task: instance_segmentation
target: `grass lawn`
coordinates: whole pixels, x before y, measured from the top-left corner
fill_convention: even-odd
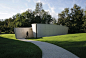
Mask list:
[[[2,32],[0,33],[4,33],[6,32]]]
[[[15,40],[15,35],[13,34],[0,34],[0,58],[42,58],[42,52],[40,48],[34,44],[33,43],[20,41],[16,39]]]
[[[56,45],[66,49],[73,53],[81,58],[86,58],[86,33],[78,33],[76,34],[72,34],[60,35],[56,36],[44,37],[37,39],[28,39],[30,40],[34,40],[39,41],[48,42]]]

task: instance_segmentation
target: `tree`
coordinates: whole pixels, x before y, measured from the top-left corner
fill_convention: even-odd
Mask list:
[[[1,28],[0,28],[2,32],[3,31],[7,33],[13,33],[14,32],[14,28],[19,27],[31,27],[31,24],[36,23],[50,24],[50,23],[52,20],[52,16],[42,8],[42,3],[40,2],[41,3],[36,3],[36,7],[35,11],[33,11],[29,9],[26,11],[20,14],[21,13],[17,13],[17,14],[12,16],[12,18],[4,19],[6,20],[1,22],[0,20],[0,22],[1,26],[0,27],[3,27]]]
[[[51,24],[56,24],[56,19],[54,18],[52,18],[52,20]]]
[[[59,14],[58,15],[59,19],[58,17],[58,24],[61,25],[69,26],[70,24],[69,23],[70,19],[69,8],[65,8],[64,11],[63,11]]]
[[[71,19],[72,24],[71,28],[72,26],[73,30],[72,28],[73,32],[82,32],[82,28],[83,20],[83,10],[80,8],[82,7],[80,7],[75,4],[73,8],[71,8],[71,17],[72,21]]]
[[[86,31],[86,10],[84,11],[83,22],[84,20],[83,29],[85,33]]]
[[[75,3],[72,9],[71,7],[71,12],[69,12],[69,8],[65,8],[64,11],[61,12],[58,16],[59,16],[58,20],[58,24],[65,25],[63,26],[68,26],[69,28],[69,32],[71,33],[82,32],[83,18],[83,10],[81,9],[82,8],[77,5]]]
[[[41,3],[36,3],[36,6],[35,13],[39,13],[39,16],[41,11],[42,11],[42,3],[40,2]]]
[[[38,20],[36,19],[36,21],[40,21],[40,23],[44,23],[44,24],[50,24],[50,23],[52,19],[51,18],[52,18],[51,15],[48,12],[44,11],[43,7],[42,7],[42,3],[40,2],[40,3],[36,3],[36,8],[34,12],[34,14],[37,19],[37,17],[40,17],[40,20],[39,19]],[[36,17],[36,16],[38,16]]]

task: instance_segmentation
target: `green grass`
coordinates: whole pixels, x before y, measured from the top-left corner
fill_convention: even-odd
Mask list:
[[[67,50],[68,50],[81,58],[86,58],[86,33],[78,33],[76,34],[72,34],[60,35],[56,36],[44,37],[37,39],[30,39],[28,40],[33,40],[46,42],[51,43],[66,49]]]
[[[6,32],[1,32],[1,34],[4,34]]]
[[[1,35],[0,33],[0,58],[42,58],[42,52],[40,48],[34,44],[33,43],[20,41],[16,39],[14,34],[3,34]]]

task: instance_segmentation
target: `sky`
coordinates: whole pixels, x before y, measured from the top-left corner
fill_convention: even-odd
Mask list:
[[[37,2],[41,2],[42,4],[42,6],[44,10],[49,12],[52,16],[53,17],[57,19],[58,18],[58,14],[61,13],[62,10],[63,12],[64,8],[69,8],[69,9],[73,7],[74,4],[76,4],[82,8],[83,9],[85,9],[86,7],[86,0],[0,0],[0,20],[3,19],[9,18],[18,13],[20,13],[24,12],[29,9],[31,9],[33,12],[35,9],[35,7]]]

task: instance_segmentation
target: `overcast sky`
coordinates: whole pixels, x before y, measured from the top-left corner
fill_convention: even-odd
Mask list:
[[[21,13],[27,10],[28,9],[34,10],[37,2],[42,2],[43,6],[43,9],[47,11],[49,11],[49,12],[53,17],[58,18],[58,13],[59,13],[63,10],[65,9],[63,8],[72,8],[74,4],[76,4],[84,9],[86,8],[86,0],[0,0],[0,19],[5,19],[11,17],[16,14],[19,13]]]

